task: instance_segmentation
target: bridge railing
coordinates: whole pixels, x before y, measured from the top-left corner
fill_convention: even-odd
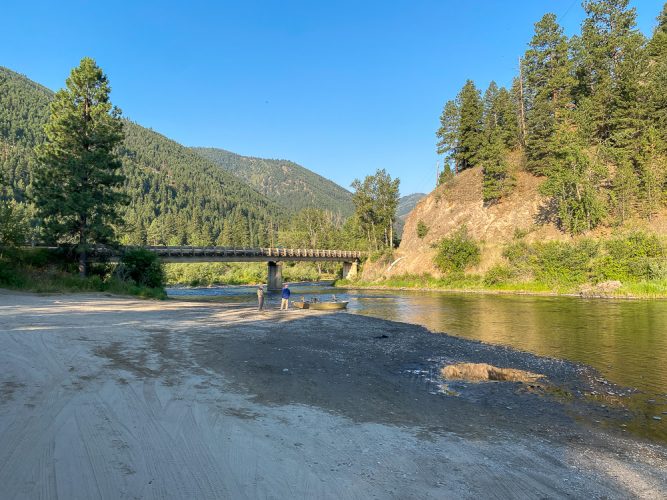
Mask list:
[[[222,247],[212,246],[198,247],[190,246],[148,246],[139,248],[144,248],[161,256],[168,257],[232,257],[303,258],[324,258],[341,259],[345,258],[358,259],[365,257],[365,252],[360,251],[348,250],[314,249],[297,249],[277,247],[255,248]]]

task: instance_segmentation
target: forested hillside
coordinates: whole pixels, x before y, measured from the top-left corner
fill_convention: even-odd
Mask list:
[[[124,243],[256,246],[275,243],[278,227],[285,219],[281,208],[261,194],[212,162],[155,132],[125,121],[125,140],[120,154],[123,166],[121,171],[126,178],[124,188],[131,201],[122,209],[125,225],[118,231]],[[35,161],[33,147],[44,140],[43,126],[48,117],[48,105],[54,95],[51,91],[8,69],[0,67],[0,177],[2,181],[2,195],[26,205]],[[39,226],[32,229],[39,238]]]
[[[436,149],[446,159],[438,187],[418,204],[407,218],[399,250],[386,261],[364,269],[365,280],[389,276],[400,286],[439,286],[453,288],[504,288],[514,290],[577,293],[604,293],[607,281],[621,294],[665,294],[667,284],[667,4],[659,14],[654,30],[648,38],[636,29],[636,13],[627,0],[598,0],[582,2],[586,15],[579,35],[566,38],[554,14],[546,14],[535,25],[535,32],[520,62],[520,69],[509,89],[492,83],[482,93],[472,80],[467,80],[456,97],[444,104]]]
[[[222,168],[248,183],[270,199],[295,212],[311,207],[316,207],[347,217],[353,213],[352,194],[333,182],[291,161],[283,160],[266,159],[243,156],[222,149],[212,148],[192,148],[197,153],[221,166]]]
[[[447,166],[440,181],[447,183],[456,174],[479,166],[483,172],[481,192],[486,207],[501,203],[514,190],[518,171],[524,171],[542,180],[540,191],[548,199],[543,207],[542,222],[554,223],[565,233],[580,234],[601,226],[620,226],[634,219],[649,220],[664,207],[667,172],[667,5],[663,8],[651,37],[647,38],[636,28],[636,11],[627,0],[587,0],[582,3],[586,14],[579,36],[566,37],[554,14],[547,14],[535,24],[535,32],[520,62],[520,69],[510,88],[502,88],[492,82],[483,93],[469,79],[455,99],[447,102],[442,112],[437,147]]]

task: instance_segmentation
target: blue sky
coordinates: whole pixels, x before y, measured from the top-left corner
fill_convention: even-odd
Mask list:
[[[112,99],[130,119],[187,145],[219,147],[246,155],[293,160],[348,188],[352,180],[383,168],[401,179],[401,193],[432,190],[435,180],[435,133],[443,103],[454,96],[468,77],[484,88],[492,79],[505,86],[510,83],[537,20],[546,12],[556,12],[569,35],[577,32],[584,14],[579,0],[503,0],[266,1],[54,1],[4,0],[1,10],[0,63],[54,90],[62,87],[69,71],[84,56],[92,56],[109,76],[113,90]],[[635,0],[640,30],[650,33],[664,0]]]

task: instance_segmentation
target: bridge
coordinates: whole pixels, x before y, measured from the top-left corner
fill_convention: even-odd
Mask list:
[[[366,252],[345,250],[309,249],[266,248],[246,248],[175,246],[141,246],[135,247],[123,247],[120,251],[106,248],[97,248],[90,253],[92,258],[104,257],[113,260],[118,258],[125,251],[136,248],[142,248],[157,254],[163,263],[226,262],[268,262],[268,278],[267,282],[269,290],[279,290],[282,286],[282,261],[330,262],[343,262],[343,278],[352,278],[357,274],[359,260],[365,256]]]

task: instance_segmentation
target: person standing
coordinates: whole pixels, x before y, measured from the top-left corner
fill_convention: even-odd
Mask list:
[[[263,310],[264,300],[264,289],[263,285],[259,285],[257,290],[258,304],[258,311],[262,311]]]
[[[288,284],[284,284],[284,285],[281,296],[281,310],[288,310],[289,306],[289,300],[291,293],[289,289]]]

